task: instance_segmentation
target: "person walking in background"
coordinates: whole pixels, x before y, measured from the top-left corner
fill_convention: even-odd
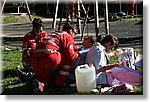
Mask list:
[[[137,0],[126,0],[126,6],[125,4],[126,12],[127,17],[130,13],[133,17],[134,16],[134,12],[135,2]]]

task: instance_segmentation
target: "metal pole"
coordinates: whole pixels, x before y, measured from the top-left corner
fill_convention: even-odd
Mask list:
[[[105,22],[106,34],[109,34],[109,27],[108,14],[108,7],[107,0],[105,0]]]
[[[55,29],[56,25],[57,14],[58,10],[59,0],[57,0],[56,8],[55,12],[55,16],[53,20],[52,29]]]
[[[18,15],[20,12],[20,6],[18,6]]]
[[[77,24],[78,30],[78,34],[81,34],[81,21],[78,17],[77,20]],[[79,18],[81,16],[80,13],[80,1],[78,0],[77,3],[77,11]]]
[[[30,21],[32,21],[32,19],[29,7],[27,1],[25,0],[26,5],[27,9],[28,12],[27,12],[29,16]]]
[[[122,10],[122,6],[121,8],[122,4],[121,6],[121,0],[120,0],[119,5],[120,3],[120,13]]]
[[[6,2],[6,0],[4,0],[4,2],[1,9],[1,14],[2,14],[4,6]]]
[[[70,12],[69,3],[67,1],[65,5],[67,7],[65,8],[66,14],[66,22],[69,23],[70,16]]]
[[[86,15],[86,10],[81,0],[79,0],[81,4],[83,10]]]
[[[84,35],[85,30],[87,26],[88,13],[88,9],[85,15],[84,22],[82,30],[81,41]]]
[[[59,23],[58,30],[60,30],[61,22],[62,22],[63,14],[65,6],[63,3],[62,12],[61,10],[61,15]]]
[[[99,20],[98,7],[98,0],[96,0],[95,7],[95,25],[96,37],[98,37],[99,31]]]
[[[137,2],[135,2],[136,6],[136,22],[137,20]]]

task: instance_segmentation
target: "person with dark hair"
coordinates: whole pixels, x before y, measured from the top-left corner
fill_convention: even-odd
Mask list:
[[[44,94],[45,89],[46,88],[48,83],[48,86],[51,86],[52,83],[51,83],[53,79],[52,80],[51,74],[54,70],[58,69],[59,71],[58,75],[56,77],[55,85],[61,87],[59,86],[64,86],[65,83],[68,77],[69,72],[73,69],[71,67],[73,62],[79,55],[78,53],[74,51],[74,48],[79,49],[79,47],[74,45],[74,43],[73,36],[74,38],[76,31],[75,33],[74,26],[68,23],[64,25],[62,30],[56,31],[53,32],[46,37],[45,37],[36,41],[39,43],[34,46],[35,47],[32,51],[32,55],[30,59],[30,63],[32,66],[34,73],[22,71],[18,68],[17,69],[17,74],[18,72],[20,76],[19,76],[23,81],[24,82],[28,81],[28,79],[31,79],[33,83],[34,89],[35,94]],[[37,20],[33,20],[33,25],[37,25],[41,24],[41,21]],[[31,74],[34,74],[34,76],[31,76]],[[36,28],[33,28],[33,32],[35,29]],[[33,26],[36,27],[38,26]],[[45,84],[46,82],[47,84]],[[41,25],[40,26],[41,28]]]
[[[118,41],[115,40],[117,40],[115,36],[111,35],[107,35],[100,40],[96,39],[101,42],[97,42],[97,44],[91,48],[90,49],[88,53],[87,52],[86,62],[88,63],[92,63],[97,70],[97,72],[102,72],[106,71],[106,70],[114,67],[118,67],[124,65],[122,64],[116,64],[107,66],[105,65],[108,65],[109,61],[109,59],[106,52],[107,51],[114,49],[114,48],[116,45],[117,43],[118,45]]]
[[[22,47],[22,63],[24,68],[22,69],[20,69],[20,66],[18,66],[16,67],[16,71],[21,82],[23,82],[30,81],[34,79],[34,72],[33,68],[31,64],[32,54],[33,56],[33,51],[37,45],[41,42],[42,38],[43,38],[47,37],[47,33],[44,31],[43,27],[43,23],[41,19],[39,18],[34,18],[34,20],[32,22],[32,31],[31,31],[25,35],[23,40]]]
[[[32,20],[32,25],[33,27],[31,32],[27,33],[24,37],[22,47],[23,52],[22,53],[22,62],[25,69],[26,70],[30,70],[31,66],[30,59],[32,55],[32,51],[35,47],[42,39],[43,38],[47,36],[47,35],[46,31],[45,33],[43,27],[43,23],[41,19],[39,18],[34,18],[33,22]]]
[[[89,36],[83,39],[85,40],[83,41],[81,46],[85,48],[82,49],[87,49],[91,47],[92,47],[95,42],[95,38],[94,40],[93,36]]]
[[[84,40],[80,46],[79,44],[79,49],[80,57],[79,57],[74,61],[73,66],[75,68],[79,65],[86,63],[85,62],[85,60],[87,53],[92,46],[94,45],[95,41],[94,37],[93,36],[89,36],[85,38],[84,39]]]
[[[101,42],[101,41],[103,37],[104,36],[100,34],[100,35],[97,36],[96,40],[97,42]]]
[[[94,44],[96,42],[94,37],[92,36],[87,36],[89,37],[85,37],[81,45],[79,45],[79,50],[78,51],[80,55],[77,59],[74,60],[72,66],[74,70],[71,70],[73,71],[69,73],[68,83],[67,83],[69,87],[75,87],[70,85],[75,83],[75,71],[76,67],[80,65],[85,64],[85,62],[86,56],[89,50]]]
[[[97,85],[104,85],[108,86],[130,84],[131,86],[127,88],[130,88],[133,92],[133,88],[132,85],[139,84],[142,82],[142,77],[139,73],[139,72],[132,69],[125,65],[125,62],[122,62],[114,64],[109,64],[109,58],[107,54],[107,51],[111,51],[112,50],[117,46],[118,46],[118,41],[117,37],[116,37],[112,35],[107,35],[100,40],[97,40],[101,42],[99,42],[90,48],[90,49],[87,54],[86,61],[84,61],[88,64],[93,64],[96,70],[96,79]],[[133,78],[128,78],[131,77]]]
[[[116,45],[116,41],[115,36],[111,35],[106,35],[106,36],[102,38],[100,37],[97,38],[97,41],[100,41],[98,42],[93,46],[90,49],[87,54],[86,58],[85,63],[89,64],[93,64],[94,68],[95,67],[97,75],[101,72],[105,72],[105,71],[114,67],[122,67],[123,65],[123,63],[120,64],[116,63],[118,64],[113,64],[109,65],[109,56],[108,58],[106,50],[107,51],[112,50]],[[107,84],[105,85],[109,84],[107,82],[107,78],[105,74],[103,73],[101,73],[99,77],[97,79],[97,84]]]
[[[35,73],[35,79],[39,80],[37,81],[39,82],[35,81],[33,82],[39,83],[39,87],[40,85],[40,83],[44,83],[45,82],[49,85],[51,86],[52,82],[51,84],[52,77],[51,79],[51,74],[53,70],[58,69],[59,71],[58,75],[56,77],[55,85],[59,87],[64,86],[65,83],[68,77],[69,72],[72,70],[72,64],[75,59],[78,58],[79,54],[74,50],[75,44],[74,46],[74,41],[73,37],[75,36],[75,32],[74,28],[70,23],[69,25],[68,23],[64,25],[62,30],[52,32],[52,33],[47,36],[49,37],[44,38],[36,47],[33,52],[32,60],[31,63]],[[38,87],[38,90],[41,90],[42,93],[42,88]]]

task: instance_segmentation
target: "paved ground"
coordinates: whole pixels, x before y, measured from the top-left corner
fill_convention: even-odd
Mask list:
[[[127,47],[142,48],[143,42],[143,24],[138,22],[122,22],[119,21],[115,22],[109,22],[110,32],[112,34],[113,34],[119,38],[120,46],[121,47]],[[18,23],[4,24],[2,25],[3,31],[2,30],[3,43],[5,43],[13,45],[17,45],[21,46],[21,42],[22,44],[23,37],[27,32],[31,31],[32,27],[31,22],[28,22],[24,23]],[[58,24],[56,25],[56,29],[52,29],[52,21],[46,20],[44,22],[45,27],[45,31],[49,33],[50,33],[58,28]],[[85,33],[84,36],[87,36],[87,32],[88,30],[88,35],[95,35],[95,27],[94,23],[89,23],[88,25]],[[100,22],[100,32],[101,34],[105,34],[105,26],[104,22]],[[80,40],[81,38],[79,34],[76,38],[75,36],[75,43],[77,44],[83,42]]]

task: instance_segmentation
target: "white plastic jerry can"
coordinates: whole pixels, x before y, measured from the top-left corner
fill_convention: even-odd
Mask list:
[[[92,65],[89,66],[86,64],[78,66],[77,67],[75,70],[76,84],[78,93],[79,92],[91,92],[92,90],[92,89],[96,88],[96,76],[95,67]]]

